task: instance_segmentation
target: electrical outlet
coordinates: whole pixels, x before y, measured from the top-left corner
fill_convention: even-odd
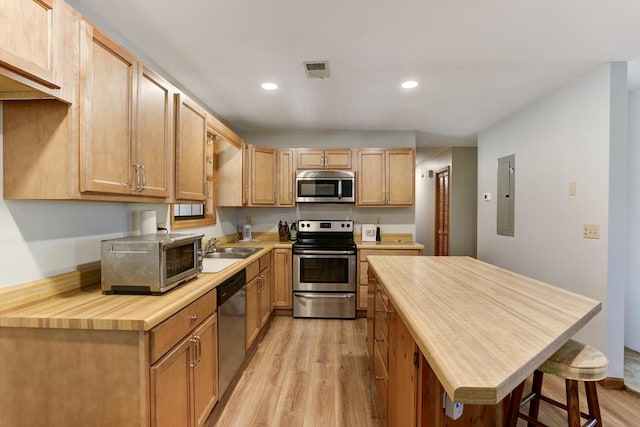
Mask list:
[[[598,224],[584,224],[583,227],[583,237],[589,239],[600,239],[600,225]]]
[[[252,216],[246,216],[246,222],[244,223],[248,224],[252,224]]]
[[[382,218],[380,217],[376,217],[376,224],[382,224]]]

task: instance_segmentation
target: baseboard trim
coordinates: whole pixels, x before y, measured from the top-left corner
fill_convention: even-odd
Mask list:
[[[604,379],[599,381],[598,383],[606,389],[611,390],[624,390],[625,388],[624,382],[624,378],[610,377],[608,377]]]

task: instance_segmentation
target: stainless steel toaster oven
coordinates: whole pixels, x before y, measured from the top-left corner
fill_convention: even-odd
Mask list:
[[[175,287],[181,283],[197,277],[202,269],[201,250],[201,244],[202,234],[148,234],[101,241],[101,286],[103,293],[152,294],[161,294]]]

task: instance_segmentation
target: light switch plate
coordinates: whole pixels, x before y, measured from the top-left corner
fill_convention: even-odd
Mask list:
[[[589,239],[600,239],[600,225],[598,224],[584,224],[583,227],[583,237]]]
[[[576,183],[575,181],[571,181],[569,184],[569,195],[571,196],[575,196],[576,194]]]

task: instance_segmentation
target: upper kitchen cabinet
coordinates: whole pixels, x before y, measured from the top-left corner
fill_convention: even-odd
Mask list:
[[[280,149],[278,152],[278,206],[283,207],[288,207],[295,206],[294,187],[294,149]]]
[[[314,169],[352,169],[352,153],[350,149],[297,149],[297,169],[301,170]]]
[[[359,149],[357,156],[357,169],[358,173],[356,206],[412,206],[414,202],[414,188],[415,150],[411,148],[396,148],[392,149]]]
[[[82,22],[81,54],[82,68],[80,84],[80,192],[135,195],[166,198],[170,196],[170,175],[173,121],[172,88],[170,84],[139,61],[129,52],[114,42],[107,36],[86,22]]]
[[[176,186],[175,197],[177,201],[205,201],[207,192],[212,191],[206,179],[205,162],[205,154],[207,119],[207,113],[199,106],[182,93],[176,95],[176,156]]]
[[[249,145],[250,155],[250,204],[254,206],[275,206],[277,202],[277,193],[278,189],[277,178],[277,149],[255,145]]]
[[[65,49],[73,49],[73,42],[64,38],[71,23],[67,22],[69,8],[64,2],[57,0],[3,0],[0,4],[0,39],[2,43],[0,47],[0,99],[36,99],[47,97],[62,98],[61,87],[60,65]]]
[[[232,206],[239,207],[248,205],[248,174],[249,170],[248,163],[249,158],[248,153],[248,146],[243,140],[237,144],[224,138],[217,138],[215,143],[218,198],[218,206]]]

